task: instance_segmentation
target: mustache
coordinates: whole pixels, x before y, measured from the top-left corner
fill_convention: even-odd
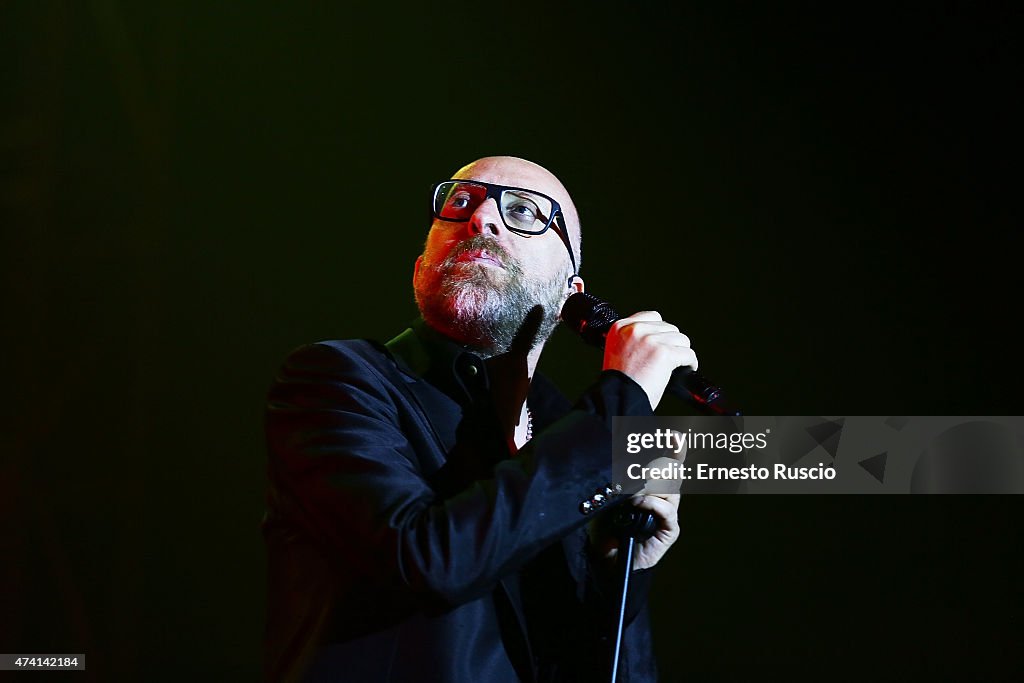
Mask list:
[[[517,268],[510,255],[498,242],[482,235],[477,235],[457,245],[444,260],[444,265],[451,266],[455,264],[462,255],[472,251],[486,250],[489,254],[495,258],[506,268]]]

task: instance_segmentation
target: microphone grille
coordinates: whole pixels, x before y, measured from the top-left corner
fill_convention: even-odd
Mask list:
[[[600,347],[604,345],[604,338],[611,326],[621,317],[610,304],[589,293],[574,293],[566,300],[561,313],[563,320],[587,342]]]

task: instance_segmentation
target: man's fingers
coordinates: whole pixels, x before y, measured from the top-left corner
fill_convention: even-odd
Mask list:
[[[626,324],[640,322],[662,321],[663,319],[661,315],[656,311],[641,311],[620,319],[616,324]]]
[[[695,352],[691,348],[687,347],[681,350],[680,357],[677,367],[689,366],[691,368],[695,371],[698,369],[699,363]]]
[[[680,332],[674,325],[669,325],[671,329],[657,330],[653,330],[647,333],[652,340],[669,345],[676,346],[690,347],[691,344],[688,336]]]
[[[672,521],[676,521],[677,518],[680,494],[663,494],[659,495],[651,494],[646,494],[635,496],[631,499],[631,503],[634,507],[647,510],[664,520]]]
[[[647,339],[653,341],[675,345],[690,346],[690,340],[688,336],[681,332],[676,325],[662,321],[644,321],[625,323],[621,320],[615,324],[621,332],[630,337]]]
[[[627,328],[631,334],[635,335],[644,336],[664,332],[679,332],[679,328],[674,324],[661,320],[646,320],[632,321],[628,319],[621,319],[615,323],[620,329]]]

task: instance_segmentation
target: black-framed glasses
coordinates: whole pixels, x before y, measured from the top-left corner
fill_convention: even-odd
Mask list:
[[[479,206],[489,199],[494,199],[505,227],[512,232],[524,236],[541,235],[554,225],[569,254],[573,272],[569,280],[570,287],[573,278],[577,277],[576,264],[568,234],[565,219],[560,206],[556,200],[542,193],[530,189],[499,185],[473,180],[450,179],[434,185],[432,193],[432,215],[437,219],[454,222],[468,222]]]

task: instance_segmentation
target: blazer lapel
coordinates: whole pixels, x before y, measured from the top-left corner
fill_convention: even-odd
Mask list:
[[[446,394],[423,379],[431,360],[412,329],[407,330],[384,345],[389,354],[406,377],[400,385],[414,404],[418,406],[427,420],[439,449],[440,456],[438,466],[443,478],[445,466],[457,464],[448,462],[447,454],[453,453],[457,446],[458,424],[461,418],[460,411],[453,409],[458,404]],[[496,608],[500,611],[509,610],[514,617],[518,633],[511,633],[509,628],[502,628],[502,632],[512,640],[508,643],[511,654],[519,656],[512,659],[517,672],[524,681],[535,681],[534,663],[522,603],[518,576],[511,575],[498,580],[502,595],[496,597]],[[440,489],[447,488],[443,482],[437,482]],[[459,479],[456,472],[448,479]]]

